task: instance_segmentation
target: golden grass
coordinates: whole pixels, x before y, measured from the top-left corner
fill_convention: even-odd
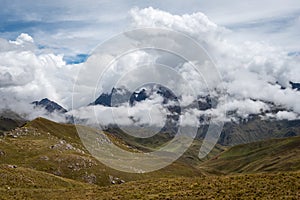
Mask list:
[[[38,198],[47,199],[300,199],[300,172],[295,172],[293,173],[256,174],[252,175],[218,176],[211,176],[199,178],[188,178],[184,177],[180,178],[169,178],[153,179],[131,182],[120,185],[116,185],[107,187],[87,188],[43,189],[33,189],[11,188],[10,190],[0,191],[2,198],[13,199],[40,199]]]

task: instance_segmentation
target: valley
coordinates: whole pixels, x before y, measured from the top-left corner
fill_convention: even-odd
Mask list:
[[[272,139],[250,143],[231,146],[216,145],[212,152],[205,159],[201,160],[197,157],[201,143],[201,139],[196,139],[186,153],[175,162],[163,169],[149,173],[139,174],[134,174],[117,171],[106,166],[89,154],[78,136],[74,125],[57,123],[43,118],[38,118],[10,131],[5,131],[0,139],[0,192],[2,198],[7,199],[41,198],[46,199],[152,199],[185,199],[214,198],[219,199],[246,198],[286,198],[295,199],[299,198],[300,184],[300,159],[299,155],[300,149],[300,140],[299,136],[277,139]],[[145,147],[133,140],[125,141],[116,129],[115,131],[101,133],[108,135],[111,141],[125,150],[138,152],[150,151],[148,143]]]

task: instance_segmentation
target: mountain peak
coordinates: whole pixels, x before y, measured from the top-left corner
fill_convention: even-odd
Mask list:
[[[289,82],[292,87],[292,89],[297,89],[295,90],[300,91],[300,83],[298,83],[290,81],[291,82]]]
[[[57,111],[55,112],[66,113],[67,111],[67,110],[55,102],[48,99],[49,98],[45,98],[39,101],[35,101],[31,103],[35,105],[35,107],[40,107],[44,108],[50,113],[54,112]]]

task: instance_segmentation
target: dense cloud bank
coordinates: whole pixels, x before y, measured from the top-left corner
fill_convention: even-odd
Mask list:
[[[205,114],[217,117],[223,120],[229,120],[221,113],[225,111],[234,111],[233,119],[240,118],[246,118],[251,114],[257,114],[266,113],[263,118],[289,119],[290,120],[299,118],[300,110],[300,92],[292,89],[289,82],[300,82],[300,57],[296,54],[290,54],[279,47],[275,47],[262,42],[250,41],[235,41],[232,36],[233,32],[212,22],[202,12],[182,15],[173,15],[167,12],[151,8],[133,9],[129,13],[132,19],[131,28],[154,27],[172,29],[183,33],[193,38],[206,49],[216,64],[222,78],[226,100],[219,104],[215,108],[205,111],[200,111],[189,109],[182,115],[189,115],[192,123],[196,122],[195,118]],[[70,65],[63,62],[63,55],[55,55],[48,50],[39,48],[32,37],[27,34],[23,33],[14,41],[0,40],[0,88],[1,110],[9,109],[24,115],[30,119],[39,116],[43,116],[60,121],[65,120],[62,116],[54,114],[49,115],[42,109],[34,109],[30,103],[46,97],[58,103],[69,110],[72,108],[72,97],[73,87],[79,68],[88,70],[86,79],[81,79],[77,84],[82,92],[75,94],[76,98],[81,98],[80,104],[74,106],[75,110],[69,113],[81,118],[88,119],[92,124],[93,120],[89,117],[94,117],[94,112],[98,116],[102,116],[103,124],[110,124],[116,120],[126,126],[133,122],[127,118],[129,112],[139,118],[140,123],[145,124],[149,119],[148,114],[143,116],[147,109],[153,107],[151,124],[160,125],[168,111],[159,104],[161,96],[156,96],[146,101],[139,103],[134,108],[123,105],[117,108],[113,108],[116,115],[112,116],[108,108],[101,106],[82,107],[96,100],[87,97],[87,93],[95,91],[95,86],[89,84],[89,79],[98,77],[92,77],[94,71],[103,70],[96,67],[92,69],[85,69],[85,63]],[[111,78],[117,77],[138,65],[161,59],[159,54],[140,50],[125,56],[116,62],[111,70]],[[179,70],[184,78],[195,87],[195,91],[199,91],[199,95],[203,95],[203,81],[188,67],[188,63],[182,63]],[[179,102],[185,106],[193,102],[194,98],[184,93],[184,88]],[[112,89],[101,84],[96,92],[100,94]],[[175,60],[170,58],[163,60],[164,64],[172,65]],[[274,107],[280,107],[281,111],[267,113]],[[93,55],[85,62],[93,62]],[[134,78],[144,79],[141,74]],[[107,85],[111,81],[107,77]]]

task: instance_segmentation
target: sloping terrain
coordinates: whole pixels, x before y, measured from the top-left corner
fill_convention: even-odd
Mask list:
[[[34,107],[39,107],[44,108],[47,112],[52,113],[52,112],[65,113],[67,112],[67,110],[55,102],[48,99],[49,98],[45,98],[39,101],[35,101],[31,103],[34,105],[36,106]]]
[[[200,168],[215,172],[221,172],[226,174],[231,173],[243,173],[266,172],[291,171],[295,171],[300,170],[300,136],[296,137],[293,137],[281,139],[275,139],[252,143],[239,145],[233,147],[222,153],[218,156],[202,164]]]
[[[26,123],[26,120],[21,117],[17,114],[13,112],[8,110],[3,110],[5,111],[1,111],[0,116],[0,135],[7,131],[13,130],[14,129],[20,126],[21,126]]]
[[[68,187],[63,189],[45,189],[41,188],[32,190],[21,188],[4,189],[0,190],[2,199],[72,199],[76,200],[83,199],[165,199],[300,199],[300,172],[296,173],[257,174],[249,175],[227,176],[212,176],[197,178],[189,178],[185,177],[177,178],[160,178],[137,181],[130,182],[119,185],[115,185],[107,187],[92,187],[72,188]]]
[[[253,199],[288,198],[295,199],[300,198],[300,137],[293,137],[281,139],[275,139],[235,146],[228,149],[220,145],[216,146],[212,153],[204,160],[200,160],[197,156],[202,140],[196,140],[181,158],[169,166],[161,170],[144,174],[133,174],[116,171],[106,166],[90,155],[80,140],[74,125],[57,123],[41,118],[37,118],[21,127],[5,133],[0,139],[0,194],[2,199],[202,199],[214,198],[219,199],[248,198]],[[119,132],[110,133],[104,132],[117,146],[129,151],[153,150],[159,142],[155,140],[151,142],[137,144],[141,141],[130,139],[126,141],[121,140],[124,135],[117,136]]]
[[[106,166],[90,155],[83,145],[78,135],[74,125],[56,123],[42,118],[37,119],[27,123],[26,125],[9,132],[4,136],[0,138],[0,164],[17,166],[17,168],[21,167],[44,172],[86,183],[96,184],[101,186],[110,185],[112,181],[110,177],[118,180],[129,181],[157,177],[198,176],[202,175],[199,169],[191,163],[180,161],[175,162],[169,166],[161,170],[145,174],[133,174],[121,172],[112,169]],[[110,137],[112,140],[124,149],[130,151],[133,149],[117,138]]]
[[[92,188],[96,186],[94,186],[62,177],[56,176],[52,174],[31,169],[30,168],[18,167],[14,165],[0,165],[0,173],[1,177],[0,188],[9,190],[17,188],[28,189],[64,189],[69,188],[76,189],[83,187],[88,188]]]
[[[290,120],[292,121],[284,120],[276,120],[272,121],[268,120],[262,120],[257,117],[255,117],[245,122],[236,123],[232,122],[225,124],[221,135],[218,143],[222,145],[228,146],[232,146],[240,144],[244,144],[254,142],[266,140],[274,138],[280,138],[296,136],[300,136],[300,120]]]

